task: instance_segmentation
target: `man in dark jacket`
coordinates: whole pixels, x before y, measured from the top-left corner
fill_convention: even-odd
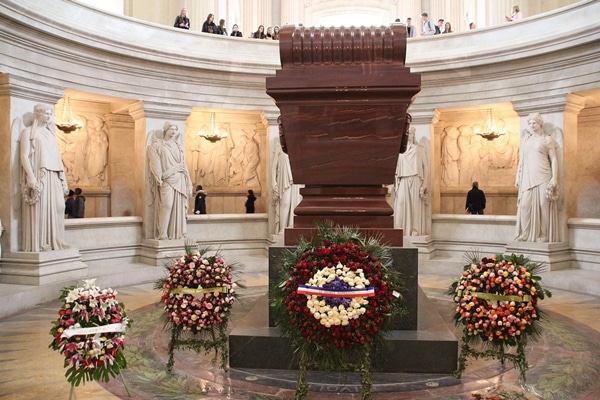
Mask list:
[[[65,215],[69,218],[73,218],[73,209],[75,201],[74,197],[75,193],[73,190],[69,190],[69,193],[67,199],[66,197],[65,206]]]
[[[486,205],[486,200],[484,192],[478,188],[478,182],[473,182],[472,189],[468,192],[466,202],[466,211],[471,214],[484,214],[484,210]]]
[[[82,189],[80,188],[76,188],[75,191],[75,202],[73,206],[72,215],[73,218],[84,218],[85,212],[85,197],[82,193]]]
[[[207,194],[203,189],[202,185],[197,185],[196,192],[195,201],[194,214],[206,214],[206,196]]]

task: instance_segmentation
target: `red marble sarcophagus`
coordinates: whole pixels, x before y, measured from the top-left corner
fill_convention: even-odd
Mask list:
[[[303,199],[295,210],[294,227],[285,230],[285,245],[295,245],[300,236],[309,236],[317,221],[330,220],[337,224],[358,226],[363,230],[383,233],[385,242],[393,246],[402,246],[402,230],[393,228],[393,211],[386,200],[387,189],[384,185],[392,184],[404,134],[408,108],[413,98],[420,90],[420,75],[411,73],[405,65],[406,45],[406,27],[400,24],[377,27],[318,27],[284,26],[280,38],[280,54],[282,67],[274,77],[267,78],[267,92],[275,101],[281,112],[280,126],[282,145],[289,157],[294,183],[306,185],[301,191]]]

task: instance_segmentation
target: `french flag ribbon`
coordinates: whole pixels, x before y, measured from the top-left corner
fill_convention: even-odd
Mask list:
[[[366,297],[373,297],[375,294],[375,289],[372,287],[363,288],[359,289],[354,288],[342,289],[331,289],[311,286],[303,285],[299,285],[297,291],[298,294],[313,295],[327,297],[345,298]]]

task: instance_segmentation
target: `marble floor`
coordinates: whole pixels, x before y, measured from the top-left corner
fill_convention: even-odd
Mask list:
[[[492,360],[471,361],[461,379],[450,376],[419,374],[374,374],[375,392],[371,399],[475,399],[477,394],[487,394],[490,399],[600,399],[600,297],[551,288],[554,296],[543,301],[542,306],[548,316],[543,338],[528,348],[528,360],[532,366],[528,373],[526,391],[518,385],[516,370]],[[232,369],[226,374],[212,367],[209,357],[185,351],[177,352],[174,376],[165,375],[166,345],[168,339],[157,320],[161,310],[157,303],[160,297],[150,281],[120,287],[116,284],[118,297],[127,307],[134,322],[128,337],[127,357],[129,365],[123,376],[132,397],[128,397],[121,380],[113,380],[107,383],[88,383],[75,389],[73,399],[293,399],[295,371],[239,370]],[[65,379],[61,356],[49,349],[51,321],[56,318],[59,302],[55,300],[28,307],[15,314],[0,319],[0,399],[69,399],[70,387]],[[360,389],[353,374],[318,374],[308,376],[312,387],[308,399],[360,399]],[[453,277],[421,272],[419,279],[420,285],[444,318],[452,313],[452,304],[445,292]],[[241,314],[247,311],[258,298],[267,292],[266,268],[260,267],[247,271],[243,279],[245,284],[239,295],[244,304],[237,312]],[[252,260],[259,264],[267,262],[266,257]],[[2,303],[11,300],[3,295]],[[16,293],[12,301],[19,301]]]

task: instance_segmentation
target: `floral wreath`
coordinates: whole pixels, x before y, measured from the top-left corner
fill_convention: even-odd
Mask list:
[[[456,326],[463,326],[462,344],[457,375],[460,376],[465,369],[467,357],[489,357],[499,359],[503,362],[508,358],[520,371],[520,378],[525,382],[525,373],[528,368],[525,356],[525,348],[528,338],[536,339],[540,334],[539,322],[543,315],[538,306],[538,301],[551,296],[551,292],[540,286],[542,265],[531,261],[522,255],[497,255],[491,258],[480,258],[475,254],[465,256],[471,261],[464,268],[462,275],[453,283],[449,292],[456,304],[455,312],[453,316]],[[482,352],[475,351],[470,345],[478,341],[488,349]],[[508,353],[506,347],[516,347],[516,354]]]
[[[371,372],[371,356],[382,356],[385,334],[393,329],[393,321],[406,312],[401,294],[404,289],[398,274],[391,269],[391,259],[388,248],[382,246],[378,237],[365,238],[357,229],[324,224],[317,226],[317,232],[310,242],[302,240],[296,249],[287,253],[281,264],[281,275],[284,280],[272,292],[271,303],[283,335],[292,339],[295,352],[299,357],[300,368],[296,391],[296,398],[303,398],[309,393],[306,378],[306,368],[314,367],[318,369],[338,371],[352,369],[361,370],[363,399],[369,398],[372,389]]]
[[[83,280],[83,286],[71,286],[63,288],[59,300],[64,303],[59,312],[59,319],[52,322],[53,326],[50,332],[54,339],[48,346],[64,355],[64,367],[68,368],[65,374],[67,380],[71,385],[71,399],[72,388],[88,381],[107,381],[112,377],[118,376],[127,365],[123,351],[125,343],[124,338],[126,328],[132,323],[127,316],[123,303],[118,302],[116,298],[117,292],[110,288],[101,289],[95,285],[95,279]]]
[[[171,330],[171,340],[169,344],[169,352],[170,356],[167,368],[171,374],[174,362],[173,353],[175,348],[185,348],[194,350],[198,352],[203,349],[207,352],[214,349],[215,353],[214,363],[219,353],[221,354],[221,368],[226,369],[228,362],[228,349],[227,328],[233,304],[237,296],[235,290],[236,284],[233,280],[232,267],[218,254],[210,256],[206,255],[208,249],[192,249],[193,244],[186,244],[186,254],[173,262],[167,269],[166,277],[157,281],[155,287],[163,292],[161,300],[166,312],[166,324]]]

